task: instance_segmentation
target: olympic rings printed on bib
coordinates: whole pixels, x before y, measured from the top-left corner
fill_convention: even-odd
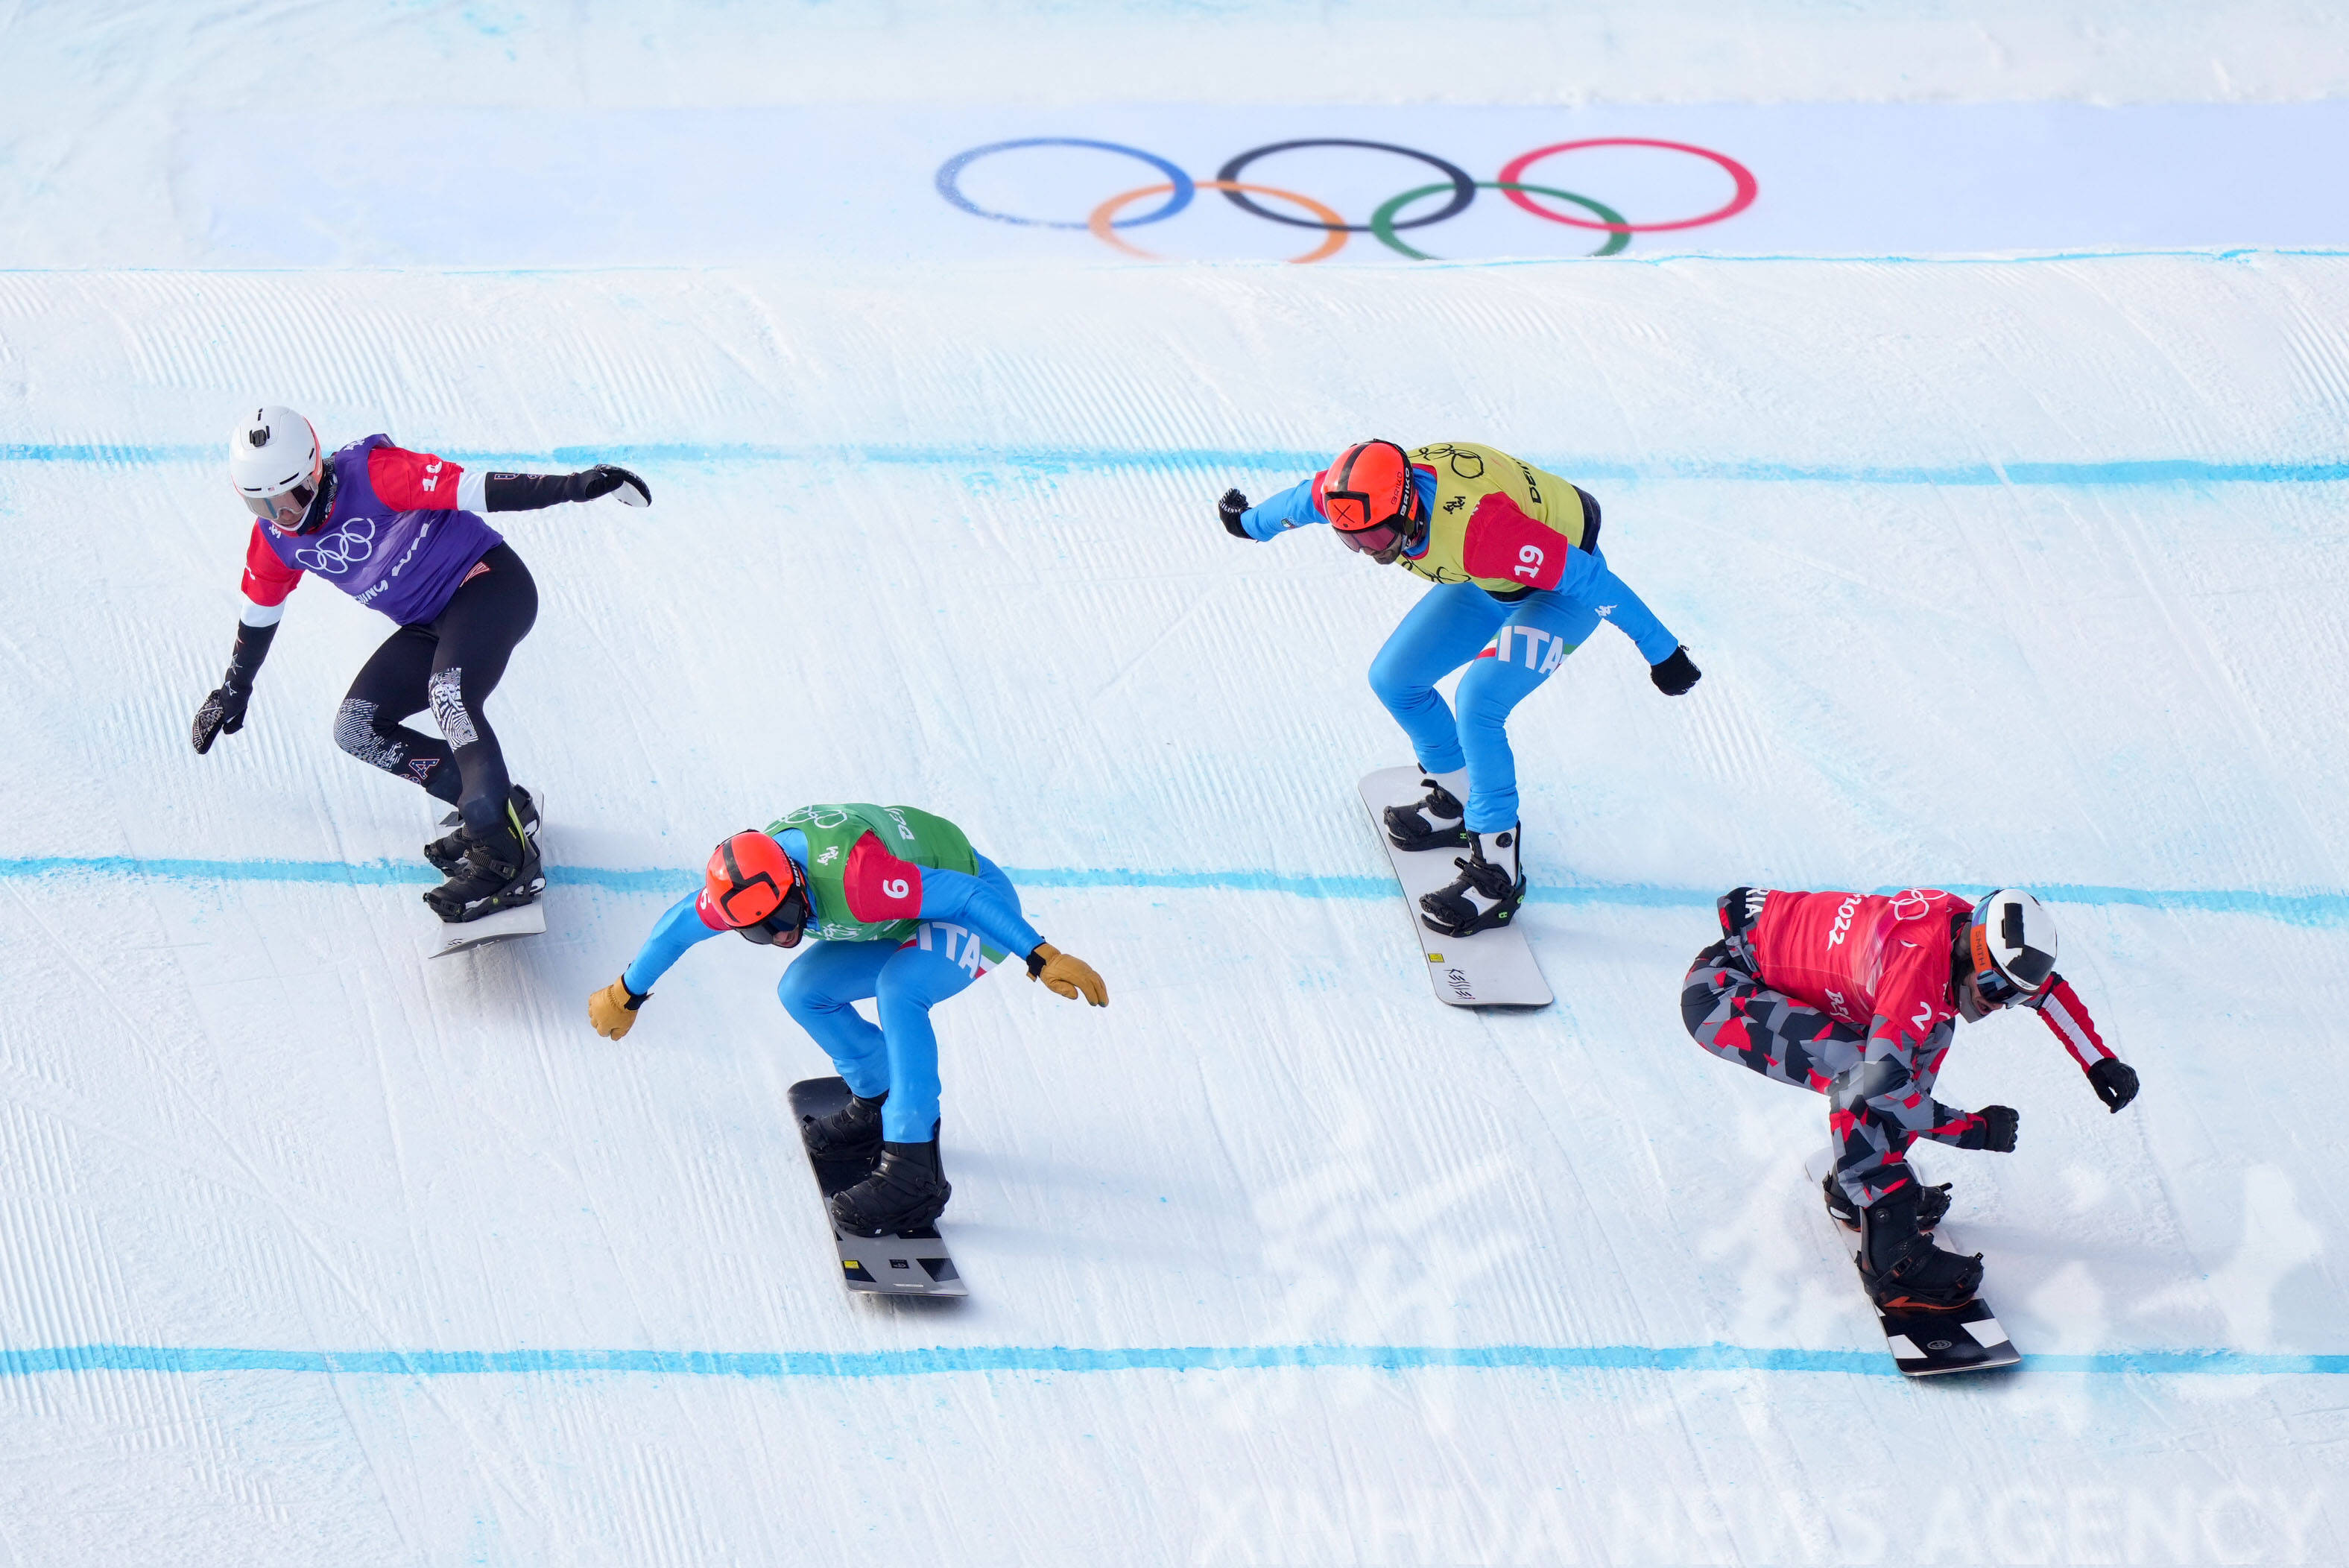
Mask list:
[[[340,575],[370,558],[377,530],[376,519],[360,515],[336,531],[320,537],[316,543],[295,551],[295,563],[310,571],[328,575]]]
[[[1588,138],[1536,148],[1507,161],[1495,180],[1478,181],[1446,159],[1402,145],[1352,139],[1318,138],[1284,140],[1250,149],[1224,162],[1214,180],[1195,180],[1176,164],[1145,150],[1082,137],[1034,137],[998,141],[961,152],[940,166],[934,183],[941,196],[957,208],[979,218],[1027,227],[1087,231],[1112,248],[1143,260],[1164,259],[1124,238],[1118,231],[1166,221],[1188,210],[1200,190],[1219,191],[1235,206],[1252,216],[1286,226],[1323,231],[1322,243],[1291,260],[1300,263],[1322,261],[1340,253],[1352,234],[1369,233],[1389,249],[1413,261],[1439,259],[1401,238],[1401,232],[1437,225],[1467,211],[1479,191],[1500,191],[1514,207],[1546,222],[1599,232],[1608,237],[1589,256],[1619,254],[1634,234],[1682,231],[1724,222],[1754,205],[1759,184],[1746,166],[1724,154],[1691,143],[1637,137]],[[1650,148],[1697,157],[1719,167],[1733,180],[1733,194],[1722,206],[1695,217],[1637,222],[1594,197],[1526,181],[1526,171],[1537,163],[1575,150],[1604,147]],[[1110,196],[1079,221],[1034,217],[983,208],[963,192],[959,181],[969,165],[989,156],[1043,146],[1087,149],[1130,158],[1147,165],[1164,179]],[[1417,160],[1443,176],[1442,181],[1415,187],[1382,202],[1365,223],[1353,223],[1328,204],[1302,192],[1243,180],[1250,164],[1276,153],[1308,148],[1359,148]],[[1406,219],[1404,211],[1443,191],[1450,198],[1430,211]],[[1537,196],[1579,208],[1593,216],[1576,216],[1534,200]],[[1164,200],[1133,217],[1126,210],[1154,196]],[[1299,212],[1275,211],[1254,197],[1290,205]]]

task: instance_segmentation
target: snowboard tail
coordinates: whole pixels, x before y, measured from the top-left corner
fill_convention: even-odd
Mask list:
[[[1397,849],[1386,836],[1382,814],[1388,807],[1412,803],[1422,798],[1423,772],[1416,767],[1381,769],[1361,779],[1359,789],[1374,830],[1402,887],[1406,911],[1438,1000],[1457,1006],[1547,1006],[1555,999],[1522,931],[1513,923],[1463,937],[1443,934],[1428,925],[1419,902],[1422,895],[1446,888],[1458,874],[1454,862],[1464,851],[1444,849],[1413,851]]]
[[[899,1234],[874,1238],[847,1234],[831,1221],[829,1199],[869,1175],[870,1164],[857,1161],[822,1160],[809,1151],[809,1161],[824,1204],[824,1222],[833,1230],[844,1286],[853,1293],[960,1298],[968,1292],[936,1225],[927,1225]],[[846,1105],[852,1094],[843,1079],[834,1077],[796,1082],[788,1092],[794,1131],[802,1125],[802,1118],[826,1116]]]
[[[2002,1368],[2019,1364],[2023,1357],[1980,1295],[1962,1305],[1949,1311],[1879,1307],[1870,1302],[1897,1368],[1905,1375],[1917,1377]],[[1826,1150],[1819,1150],[1806,1161],[1805,1178],[1811,1202],[1833,1232],[1841,1253],[1857,1265],[1858,1252],[1851,1233],[1834,1219],[1817,1195],[1834,1161]]]

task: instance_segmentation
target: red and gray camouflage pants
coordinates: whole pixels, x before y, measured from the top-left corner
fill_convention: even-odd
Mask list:
[[[1726,939],[1701,952],[1686,978],[1681,1003],[1689,1033],[1707,1050],[1772,1079],[1828,1095],[1830,1141],[1837,1157],[1836,1175],[1854,1205],[1863,1208],[1916,1177],[1904,1160],[1911,1142],[1920,1135],[1954,1143],[1961,1130],[1979,1119],[1940,1105],[1931,1096],[1932,1083],[1954,1029],[1944,1022],[1909,1060],[1891,1054],[1868,1059],[1868,1037],[1823,1012],[1765,986],[1752,970],[1744,944]]]

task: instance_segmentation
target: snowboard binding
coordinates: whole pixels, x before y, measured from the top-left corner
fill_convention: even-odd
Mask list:
[[[1868,1295],[1881,1312],[1953,1312],[1972,1305],[1984,1274],[1980,1254],[1961,1255],[1945,1251],[1933,1244],[1920,1225],[1922,1192],[1913,1180],[1895,1192],[1885,1195],[1863,1211],[1862,1242],[1856,1264]]]
[[[942,1214],[952,1191],[943,1173],[937,1133],[935,1127],[930,1140],[921,1143],[882,1142],[879,1161],[871,1176],[833,1196],[828,1206],[835,1225],[845,1234],[871,1238],[904,1233],[931,1224]]]
[[[426,860],[445,877],[455,877],[463,864],[467,845],[461,830],[461,818],[454,810],[441,820],[440,826],[452,830],[427,843],[423,851]],[[536,802],[525,787],[512,785],[509,791],[509,801],[520,822],[524,835],[535,845],[540,825],[540,816]]]
[[[802,1138],[812,1161],[861,1164],[869,1170],[881,1156],[884,1148],[883,1109],[887,1092],[870,1099],[852,1094],[845,1105],[825,1115],[803,1115],[801,1119]]]
[[[544,886],[542,857],[533,830],[526,829],[516,803],[510,799],[504,819],[487,835],[476,835],[461,827],[454,836],[463,846],[460,858],[444,884],[423,894],[423,901],[446,923],[462,923],[534,902]]]
[[[1861,1229],[1861,1211],[1854,1206],[1831,1170],[1823,1181],[1823,1193],[1829,1214],[1847,1230],[1857,1234]],[[1951,1202],[1951,1183],[1921,1187],[1917,1224],[1920,1233],[1930,1234],[1946,1215]]]
[[[1423,895],[1420,903],[1427,926],[1446,937],[1460,938],[1508,924],[1523,900],[1528,883],[1520,868],[1517,852],[1519,831],[1514,827],[1502,832],[1472,834],[1470,856],[1454,861],[1462,873],[1447,888]]]
[[[1381,816],[1388,841],[1397,849],[1413,852],[1449,848],[1471,848],[1471,838],[1464,827],[1464,808],[1460,800],[1433,777],[1425,777],[1421,781],[1429,792],[1418,801],[1386,808]]]

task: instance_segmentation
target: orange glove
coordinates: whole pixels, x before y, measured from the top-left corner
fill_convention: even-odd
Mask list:
[[[1090,1006],[1105,1006],[1107,1003],[1106,986],[1101,975],[1085,960],[1064,954],[1049,944],[1040,944],[1026,958],[1030,980],[1040,979],[1054,994],[1073,1001],[1081,995]]]
[[[626,985],[624,975],[609,985],[591,995],[588,1006],[591,1024],[599,1035],[613,1040],[623,1039],[636,1021],[637,1010],[651,993],[635,994]]]

